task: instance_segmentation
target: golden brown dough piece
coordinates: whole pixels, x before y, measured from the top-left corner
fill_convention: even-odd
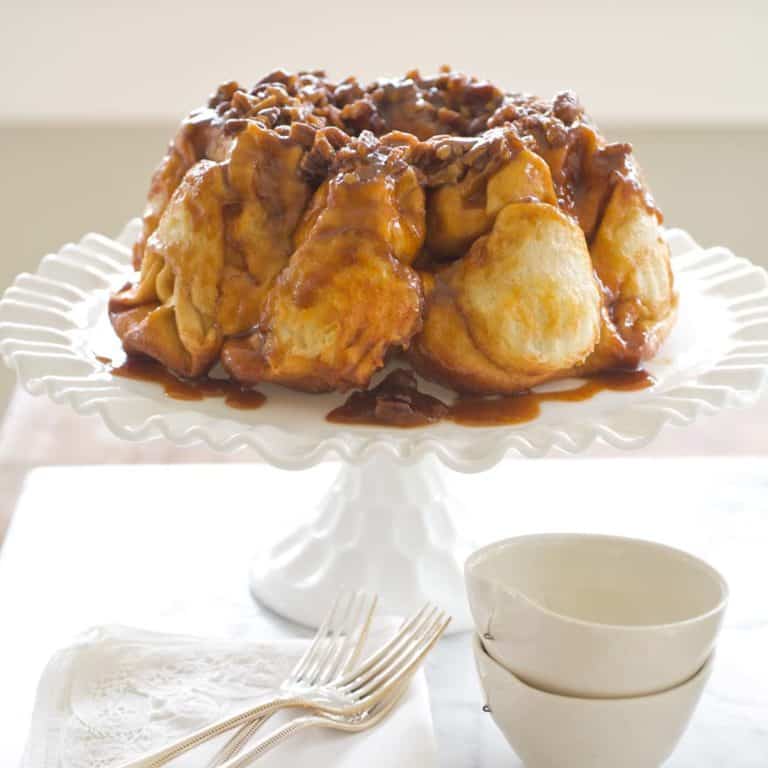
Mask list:
[[[548,167],[540,157],[520,145],[513,156],[495,169],[491,167],[479,171],[471,168],[459,182],[438,187],[431,193],[428,203],[427,248],[432,255],[442,260],[454,259],[462,256],[478,237],[490,231],[497,213],[507,204],[527,199],[556,204],[556,198]]]
[[[228,145],[228,138],[222,130],[223,126],[210,108],[203,108],[194,112],[182,122],[165,155],[152,177],[143,219],[142,231],[133,248],[133,264],[135,269],[140,269],[147,241],[157,228],[162,215],[168,205],[173,194],[188,170],[201,159],[220,161],[224,159]],[[217,93],[230,96],[236,91],[236,84],[231,82],[222,85]]]
[[[603,295],[600,341],[591,356],[570,374],[588,374],[608,369],[637,367],[642,361],[654,356],[673,325],[677,301],[670,264],[669,250],[661,235],[661,217],[634,159],[631,146],[624,143],[608,144],[591,125],[575,123],[557,141],[549,142],[544,135],[547,121],[528,121],[523,126],[536,149],[550,168],[560,208],[576,218],[587,239],[593,264]]]
[[[257,322],[266,293],[291,254],[291,237],[309,196],[309,186],[299,177],[298,166],[303,154],[300,148],[253,122],[233,140],[227,159],[222,164],[203,159],[192,166],[174,192],[144,248],[140,280],[114,296],[110,303],[110,316],[127,352],[147,354],[182,376],[195,377],[205,373],[218,359],[223,337],[249,330]]]
[[[668,246],[661,236],[656,209],[649,209],[645,195],[635,182],[625,180],[615,185],[591,248],[594,268],[604,288],[605,302],[600,343],[580,371],[588,373],[608,368],[635,367],[655,354],[674,323],[677,301],[670,264]]]
[[[411,168],[392,170],[376,167],[376,157],[371,165],[365,164],[354,170],[343,170],[320,188],[297,235],[298,247],[270,293],[256,333],[246,338],[232,339],[223,346],[222,363],[236,380],[247,383],[270,381],[307,391],[323,391],[366,386],[391,348],[406,347],[419,326],[422,306],[422,288],[417,274],[408,266],[422,246],[424,234],[424,199]]]
[[[555,206],[541,203],[512,203],[500,210],[490,234],[477,240],[465,257],[437,273],[428,299],[423,330],[414,341],[410,355],[421,372],[461,391],[480,393],[515,393],[558,376],[586,359],[599,340],[601,298],[582,230]]]

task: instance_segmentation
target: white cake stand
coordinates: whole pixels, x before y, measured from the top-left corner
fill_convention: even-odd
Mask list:
[[[658,381],[652,389],[635,392],[604,392],[582,403],[545,403],[539,419],[513,427],[465,428],[449,422],[412,430],[372,427],[344,427],[326,422],[324,416],[344,399],[336,395],[309,396],[266,385],[267,405],[256,411],[235,411],[216,398],[190,404],[167,398],[156,385],[114,377],[95,355],[118,357],[121,348],[106,319],[106,299],[131,273],[129,244],[134,240],[140,223],[134,219],[116,240],[92,234],[44,258],[35,274],[21,274],[0,301],[0,352],[28,392],[71,405],[78,413],[98,413],[117,436],[135,441],[165,438],[180,446],[203,443],[220,452],[251,451],[258,459],[283,468],[304,469],[330,457],[343,460],[343,469],[308,523],[256,559],[251,578],[253,594],[281,615],[306,625],[316,625],[334,595],[343,587],[365,588],[380,593],[384,608],[403,613],[431,598],[453,613],[455,631],[469,627],[462,572],[465,552],[453,522],[457,514],[443,476],[445,466],[464,472],[483,471],[508,456],[527,457],[578,453],[597,441],[625,449],[643,447],[667,424],[687,425],[701,415],[756,402],[768,374],[768,273],[723,248],[703,249],[683,230],[667,231],[680,298],[679,320],[667,343],[648,368]]]

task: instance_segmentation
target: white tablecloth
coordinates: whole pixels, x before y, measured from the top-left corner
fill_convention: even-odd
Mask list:
[[[257,466],[56,467],[34,471],[28,478],[7,540],[0,554],[0,766],[18,765],[38,677],[51,653],[89,625],[123,623],[163,631],[268,640],[298,632],[252,601],[247,590],[247,571],[252,554],[303,518],[333,477],[334,465],[321,466],[298,475]],[[461,527],[480,544],[497,538],[534,531],[577,530],[640,536],[682,547],[714,563],[727,577],[733,592],[713,679],[690,728],[667,768],[766,768],[768,752],[768,556],[768,460],[744,459],[565,461],[507,462],[496,471],[473,476],[451,475],[451,489],[468,510]],[[482,708],[482,698],[473,668],[468,635],[445,638],[426,669],[442,768],[520,766]]]

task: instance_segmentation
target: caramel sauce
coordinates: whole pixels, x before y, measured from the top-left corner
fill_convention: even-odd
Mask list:
[[[442,401],[418,390],[417,381],[413,372],[406,369],[397,369],[386,376],[382,382],[372,389],[352,392],[344,404],[333,410],[326,416],[326,420],[333,423],[406,427],[414,427],[423,426],[440,421],[447,415],[449,409]]]
[[[157,383],[162,386],[166,396],[176,400],[189,401],[200,401],[213,397],[223,397],[226,404],[231,407],[242,410],[249,410],[261,407],[266,402],[266,398],[260,391],[244,388],[231,380],[206,377],[194,380],[180,379],[159,363],[148,358],[128,357],[124,363],[111,368],[111,373],[116,376],[134,380]],[[112,361],[108,358],[96,356],[99,362],[112,366]]]
[[[242,388],[235,386],[225,395],[225,404],[232,408],[240,410],[253,410],[261,407],[266,401],[266,396],[257,390]]]
[[[381,383],[372,389],[353,392],[342,405],[331,411],[325,419],[332,423],[408,428],[424,426],[444,420],[467,426],[495,426],[525,423],[539,417],[542,402],[579,402],[587,400],[603,391],[636,391],[651,387],[656,380],[643,369],[607,371],[594,375],[575,388],[549,392],[526,392],[516,395],[498,397],[460,396],[450,405],[426,393],[419,391],[415,375],[407,369],[397,369],[389,374]],[[212,397],[222,397],[228,406],[242,410],[257,409],[266,403],[266,397],[259,391],[242,387],[230,380],[205,377],[194,380],[180,379],[153,359],[129,356],[123,364],[114,367],[111,359],[97,355],[97,361],[109,366],[112,374],[119,377],[160,384],[169,398],[185,401],[200,401]]]
[[[497,397],[461,396],[451,405],[418,390],[415,376],[409,371],[400,369],[390,373],[376,388],[352,393],[344,404],[330,412],[326,418],[332,423],[405,427],[422,426],[444,420],[467,426],[495,426],[525,423],[539,417],[542,402],[578,402],[587,400],[603,391],[634,391],[650,388],[656,380],[644,370],[620,370],[603,372],[589,378],[575,388],[550,392],[526,392],[516,395]]]
[[[467,426],[490,426],[520,424],[533,420],[539,416],[542,402],[579,402],[587,400],[603,391],[635,391],[649,388],[655,383],[655,379],[643,369],[607,371],[597,374],[585,380],[583,384],[571,389],[548,392],[527,392],[516,395],[493,398],[463,396],[451,405],[448,418],[452,421]]]

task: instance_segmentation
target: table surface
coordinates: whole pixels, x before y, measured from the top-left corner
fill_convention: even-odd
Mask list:
[[[19,764],[38,676],[50,655],[89,625],[119,623],[160,630],[265,640],[308,633],[269,613],[249,599],[246,570],[253,555],[302,519],[330,482],[337,468],[329,463],[297,475],[257,465],[217,466],[115,466],[37,469],[27,476],[0,563],[0,766]],[[768,755],[768,459],[660,459],[508,461],[495,471],[477,476],[449,475],[450,488],[469,511],[458,524],[479,543],[533,531],[576,530],[639,536],[677,545],[711,561],[729,579],[732,597],[713,678],[690,728],[668,765],[672,768],[766,768]],[[520,765],[485,712],[472,664],[468,634],[443,639],[427,668],[441,767]]]

